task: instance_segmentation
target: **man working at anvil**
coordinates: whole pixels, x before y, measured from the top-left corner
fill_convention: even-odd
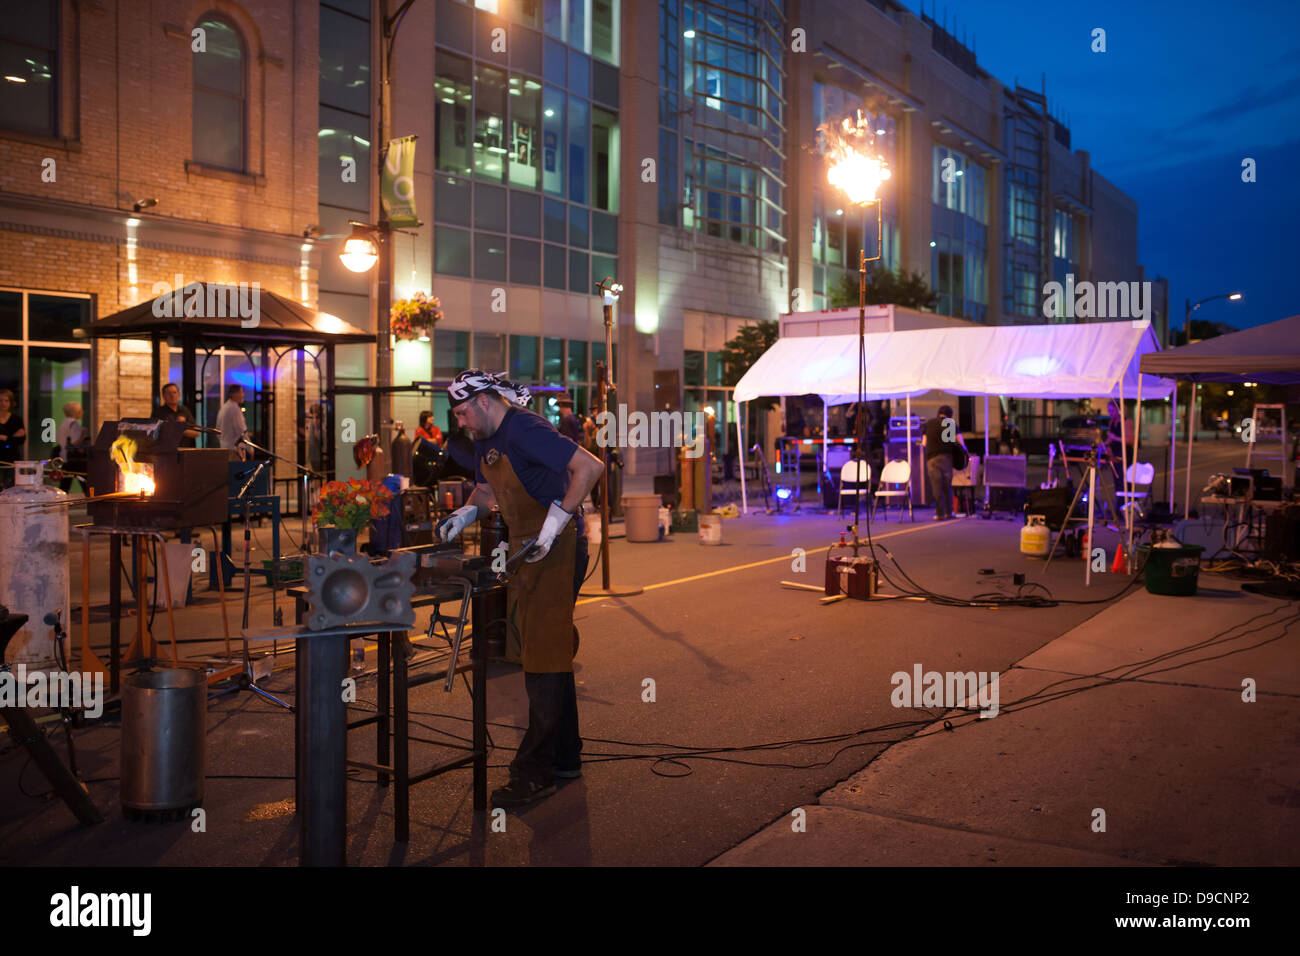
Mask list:
[[[573,666],[579,636],[572,620],[576,598],[587,569],[587,545],[582,526],[581,504],[603,472],[601,461],[556,431],[543,417],[514,403],[520,390],[515,384],[475,368],[460,374],[447,389],[458,424],[474,439],[477,485],[467,504],[438,524],[440,539],[450,542],[478,517],[479,511],[499,505],[510,534],[510,556],[518,552],[526,540],[536,537],[536,546],[512,577],[508,590],[509,617],[520,636],[525,685],[529,703],[529,726],[511,766],[509,783],[491,794],[492,807],[518,807],[555,793],[555,778],[579,778],[581,750]]]

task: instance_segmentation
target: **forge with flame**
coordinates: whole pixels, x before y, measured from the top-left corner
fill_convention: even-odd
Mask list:
[[[839,123],[825,123],[817,129],[821,137],[822,150],[828,165],[828,181],[843,192],[854,205],[864,205],[877,201],[877,193],[882,183],[892,176],[886,162],[875,147],[876,135],[872,125],[858,109],[854,118],[846,118]]]
[[[135,460],[138,447],[135,440],[124,434],[117,438],[111,445],[111,458],[118,466],[120,477],[119,490],[129,494],[153,495],[155,488],[152,466]]]

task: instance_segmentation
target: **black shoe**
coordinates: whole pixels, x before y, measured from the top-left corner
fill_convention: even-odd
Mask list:
[[[557,768],[555,772],[555,777],[563,779],[576,779],[581,778],[582,774],[580,765],[569,768]]]
[[[505,786],[492,792],[489,804],[495,808],[512,808],[526,805],[553,795],[557,791],[554,783],[542,784],[534,781],[512,778]]]

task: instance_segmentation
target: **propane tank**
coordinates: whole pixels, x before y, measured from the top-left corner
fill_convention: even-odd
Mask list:
[[[11,613],[28,614],[28,622],[9,642],[5,661],[50,667],[55,664],[53,629],[42,622],[46,614],[61,610],[65,626],[69,620],[70,609],[68,551],[68,514],[66,506],[48,507],[68,499],[67,493],[43,483],[43,463],[34,461],[16,463],[15,486],[0,494],[0,603],[8,607]]]
[[[1045,515],[1029,515],[1027,524],[1022,529],[1020,537],[1020,549],[1022,554],[1034,557],[1046,557],[1049,551],[1050,533],[1045,523]]]

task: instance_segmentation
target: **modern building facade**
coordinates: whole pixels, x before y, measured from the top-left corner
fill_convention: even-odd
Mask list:
[[[1051,280],[1138,281],[1136,204],[1096,172],[1038,91],[1005,86],[981,68],[973,51],[931,18],[890,0],[308,0],[210,3],[35,0],[0,20],[6,71],[26,69],[0,116],[0,377],[43,417],[78,386],[97,419],[147,410],[147,346],[75,343],[68,328],[142,300],[158,280],[260,281],[264,286],[375,332],[376,273],[352,274],[336,258],[352,221],[377,222],[380,57],[390,57],[386,137],[417,136],[412,189],[421,227],[396,231],[392,244],[393,298],[424,290],[440,297],[445,317],[429,341],[395,343],[392,383],[438,383],[472,364],[567,388],[581,409],[591,407],[606,340],[596,283],[610,275],[625,287],[615,312],[613,368],[619,399],[634,409],[714,407],[724,427],[732,421],[719,352],[744,324],[820,308],[877,242],[886,266],[927,275],[945,315],[991,324],[1067,320],[1043,315],[1044,285]],[[851,116],[867,123],[892,171],[879,210],[854,207],[828,183],[817,128]],[[433,384],[426,391],[394,394],[390,414],[411,428],[423,407],[445,423],[447,404]],[[373,384],[374,347],[339,348],[338,383]],[[641,476],[669,471],[670,451],[632,450],[628,469]],[[242,373],[237,355],[204,378],[205,399]],[[335,419],[369,421],[368,397],[340,395]],[[191,33],[202,25],[220,58],[195,59]],[[1167,285],[1157,295],[1157,326],[1166,321]],[[41,180],[44,159],[56,161],[57,181]]]

